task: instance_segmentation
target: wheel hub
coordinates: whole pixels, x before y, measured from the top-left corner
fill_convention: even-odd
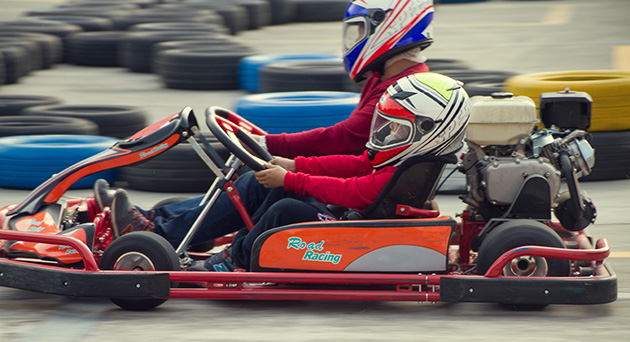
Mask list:
[[[142,253],[136,252],[129,252],[120,256],[116,261],[113,268],[115,270],[140,271],[154,271],[155,269],[154,265],[148,257]]]
[[[531,277],[533,276],[538,277],[538,276],[543,277],[547,275],[548,270],[548,266],[545,258],[541,257],[523,256],[511,260],[505,267],[503,271],[504,275],[508,276]]]

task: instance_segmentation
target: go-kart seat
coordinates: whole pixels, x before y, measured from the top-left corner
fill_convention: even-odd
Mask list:
[[[412,157],[401,164],[375,201],[363,211],[347,211],[342,218],[349,219],[388,219],[401,218],[402,216],[397,214],[396,210],[398,205],[404,205],[419,209],[433,209],[427,208],[427,204],[434,199],[439,180],[447,163],[456,164],[457,160],[455,153],[443,156],[424,155]]]

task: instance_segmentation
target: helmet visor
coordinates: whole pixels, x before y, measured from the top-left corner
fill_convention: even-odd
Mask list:
[[[344,54],[346,54],[356,46],[368,36],[368,32],[367,19],[364,17],[356,17],[348,19],[344,22],[343,41]]]
[[[389,149],[410,143],[412,139],[412,125],[410,121],[383,116],[377,109],[377,115],[374,116],[371,127],[372,127],[370,141],[372,146],[378,149]]]

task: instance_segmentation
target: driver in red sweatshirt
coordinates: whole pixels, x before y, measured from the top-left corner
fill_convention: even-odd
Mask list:
[[[362,211],[376,199],[400,164],[411,157],[419,155],[447,155],[461,148],[470,114],[469,98],[460,83],[448,77],[432,73],[421,73],[405,77],[392,84],[381,97],[373,116],[367,149],[362,155],[334,155],[318,157],[276,158],[266,165],[267,169],[246,174],[238,178],[235,185],[248,212],[253,213],[252,220],[255,224],[251,231],[247,229],[240,215],[226,193],[221,194],[193,238],[193,245],[238,231],[230,247],[206,260],[196,261],[187,269],[195,271],[231,271],[237,268],[248,269],[252,247],[256,238],[266,230],[293,223],[336,219],[327,207],[328,203]],[[173,204],[146,211],[130,205],[125,190],[118,189],[111,204],[113,229],[117,236],[136,230],[151,230],[167,238],[176,247],[204,207],[199,205],[199,198]]]

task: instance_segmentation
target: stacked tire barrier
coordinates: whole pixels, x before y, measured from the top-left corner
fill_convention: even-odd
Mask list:
[[[341,57],[333,54],[313,54],[297,53],[295,54],[262,54],[249,56],[240,60],[238,73],[239,81],[239,87],[244,90],[251,92],[257,92],[262,91],[260,88],[260,78],[261,69],[268,65],[284,62],[296,61],[302,61],[306,63],[313,61],[335,59],[341,61]]]
[[[186,142],[178,145],[154,158],[142,164],[120,168],[117,176],[119,181],[126,183],[126,187],[138,190],[146,191],[169,192],[204,192],[208,189],[215,177],[208,167],[199,157],[190,144]],[[213,136],[205,136],[212,147],[225,161],[230,154]]]
[[[236,35],[245,30],[255,30],[266,26],[297,22],[339,21],[343,15],[348,0],[182,0],[174,1],[150,0],[109,1],[77,0],[59,4],[51,10],[27,12],[25,18],[0,23],[0,84],[14,84],[34,70],[49,68],[55,64],[65,62],[84,66],[107,67],[124,67],[134,72],[154,72],[153,67],[156,55],[152,47],[160,42],[176,40],[207,39],[227,39],[226,35]],[[222,89],[239,89],[238,84],[231,82],[210,82],[205,75],[194,81],[174,80],[174,76],[183,66],[178,65],[169,70],[162,69],[163,86],[171,88],[211,90]],[[229,50],[231,55],[226,55],[227,47],[216,51],[218,60],[232,59],[232,63],[222,63],[221,70],[230,70],[229,75],[238,75],[238,60],[253,54],[245,52],[242,46]],[[212,53],[207,50],[202,58],[197,51],[186,56],[168,57],[169,69],[173,59],[201,59]],[[185,72],[211,74],[215,70],[204,70],[204,66],[198,64]]]
[[[579,71],[567,71],[526,74],[513,77],[506,81],[504,90],[517,95],[530,96],[537,104],[541,93],[569,90],[588,93],[593,100],[591,122],[589,130],[592,136],[591,143],[595,149],[595,166],[592,173],[583,179],[592,181],[601,180],[624,179],[630,178],[630,72],[615,70],[583,70]]]
[[[236,100],[233,106],[234,111],[269,133],[291,133],[309,130],[314,128],[331,126],[347,118],[356,107],[359,101],[359,94],[348,92],[307,91],[303,92],[284,92],[247,95]]]
[[[19,189],[34,189],[53,175],[82,160],[109,148],[118,139],[98,136],[62,135],[27,135],[0,138],[0,187]],[[106,170],[84,177],[72,185],[70,189],[90,188],[99,177],[114,183],[116,170]]]
[[[146,115],[141,109],[129,106],[103,105],[51,105],[47,106],[30,107],[21,111],[19,115],[26,116],[69,117],[89,120],[97,124],[99,129],[100,135],[110,137],[121,139],[125,139],[146,126]]]

